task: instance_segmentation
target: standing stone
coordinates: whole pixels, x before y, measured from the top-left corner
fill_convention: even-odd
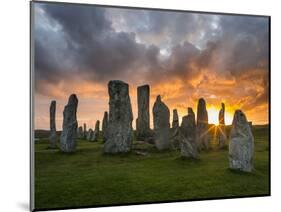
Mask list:
[[[84,139],[88,138],[87,137],[87,130],[86,123],[84,123],[83,126],[83,131]]]
[[[234,116],[232,124],[232,127],[230,135],[229,150],[229,165],[231,169],[235,169],[247,172],[251,172],[254,168],[253,164],[254,150],[254,139],[251,128],[244,113],[240,110],[236,110]]]
[[[173,117],[172,128],[174,129],[178,127],[179,127],[179,119],[177,109],[174,109],[173,112]]]
[[[225,125],[225,104],[223,103],[221,103],[221,108],[219,112],[219,126],[217,128],[217,134],[218,138],[219,148],[225,148],[227,140],[226,130]]]
[[[173,111],[173,112],[172,130],[171,131],[172,135],[171,142],[171,146],[172,148],[177,150],[180,149],[180,139],[181,141],[180,135],[181,137],[179,130],[178,131],[179,126],[179,122],[177,110],[175,108]]]
[[[89,129],[86,136],[86,140],[88,141],[92,141],[92,139],[94,131],[90,128]]]
[[[103,142],[105,142],[107,138],[108,123],[108,113],[106,110],[104,113],[102,124],[102,128]]]
[[[92,136],[91,140],[95,142],[99,141],[98,140],[99,133],[100,129],[99,130],[100,122],[101,121],[97,120],[95,125],[95,129]]]
[[[63,128],[60,140],[60,147],[61,151],[66,152],[75,152],[77,144],[76,137],[77,139],[77,127],[78,123],[77,122],[77,118],[76,114],[77,112],[78,100],[75,94],[71,94],[69,98],[68,103],[65,107],[63,113]]]
[[[49,144],[49,148],[56,148],[56,139],[57,141],[56,130],[55,116],[56,112],[56,102],[54,99],[52,102],[51,100],[50,109],[50,134],[49,138],[50,142]]]
[[[170,122],[169,124],[170,118],[170,113],[169,109],[161,100],[161,98],[159,94],[153,106],[153,112],[154,132],[154,137],[155,145],[158,150],[162,150],[170,148],[169,147],[169,136]]]
[[[190,142],[191,140],[191,143],[196,144],[196,126],[195,115],[192,108],[189,107],[188,110],[188,115],[184,116],[182,120],[181,127],[183,129],[183,133],[185,137],[187,137]]]
[[[198,154],[196,142],[196,128],[195,115],[192,109],[193,108],[188,108],[188,115],[183,117],[183,118],[181,126],[182,138],[180,141],[181,156],[187,158],[191,158],[196,159],[198,158]]]
[[[149,85],[142,85],[144,86],[139,86],[137,89],[137,93],[138,113],[138,117],[136,121],[136,136],[138,140],[144,140],[149,137],[150,133],[150,124],[149,105],[149,100],[150,90]]]
[[[128,84],[118,80],[113,80],[108,83],[109,103],[109,121],[107,135],[107,139],[104,145],[104,149],[103,149],[105,153],[121,153],[130,152],[132,145],[133,133],[132,124],[133,116],[129,94],[129,88]]]
[[[84,127],[80,126],[77,131],[77,137],[80,139],[84,138],[84,135],[83,128]]]
[[[199,150],[203,150],[202,149],[208,150],[209,148],[210,136],[208,130],[209,130],[208,123],[208,115],[206,107],[206,103],[204,99],[202,98],[200,98],[198,102],[197,109],[197,146]]]

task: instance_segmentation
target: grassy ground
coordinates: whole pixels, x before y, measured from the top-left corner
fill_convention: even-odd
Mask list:
[[[269,184],[268,131],[267,127],[254,127],[255,143],[255,170],[252,174],[247,173],[235,172],[228,169],[228,150],[218,150],[213,140],[213,150],[208,152],[204,152],[200,154],[200,160],[196,161],[184,160],[179,157],[179,152],[175,151],[158,152],[150,147],[147,156],[136,155],[134,152],[124,155],[103,155],[101,150],[102,146],[102,142],[92,143],[83,140],[79,140],[78,151],[73,154],[65,154],[55,150],[47,149],[48,144],[46,139],[42,139],[36,143],[35,162],[35,204],[36,208],[78,207],[83,206],[149,202],[181,200],[222,197],[230,197],[254,195],[265,195],[269,193]]]

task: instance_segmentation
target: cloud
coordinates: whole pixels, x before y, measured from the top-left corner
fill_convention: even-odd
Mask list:
[[[151,84],[152,99],[156,94],[161,94],[171,107],[184,107],[196,104],[198,98],[203,97],[211,104],[217,104],[221,101],[228,101],[229,103],[247,110],[266,104],[268,99],[268,54],[269,50],[268,41],[268,19],[260,17],[202,14],[196,13],[174,12],[96,7],[83,5],[35,3],[35,24],[34,28],[35,48],[35,79],[36,93],[49,98],[63,98],[71,92],[77,92],[81,98],[90,98],[107,95],[107,82],[112,79],[119,79],[128,82],[134,90],[139,84]]]

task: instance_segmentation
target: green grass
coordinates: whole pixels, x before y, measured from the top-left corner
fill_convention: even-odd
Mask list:
[[[71,154],[62,153],[57,150],[47,149],[48,143],[47,139],[42,139],[36,143],[35,162],[35,205],[37,209],[44,208],[78,207],[82,206],[120,204],[196,199],[223,197],[233,197],[255,195],[265,195],[269,194],[268,131],[266,127],[262,127],[254,129],[255,141],[255,171],[252,173],[235,172],[228,169],[228,150],[218,150],[214,142],[212,151],[200,153],[200,159],[196,161],[190,160],[184,160],[180,158],[180,153],[176,151],[170,151],[160,152],[150,147],[147,156],[136,155],[134,152],[122,155],[102,155],[102,142],[92,143],[79,139],[78,152]]]

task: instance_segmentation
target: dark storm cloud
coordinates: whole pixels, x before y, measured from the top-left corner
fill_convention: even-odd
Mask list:
[[[39,28],[35,34],[36,46],[36,70],[38,70],[38,76],[51,81],[53,80],[52,74],[55,73],[67,75],[71,70],[78,72],[80,76],[84,76],[89,80],[108,80],[111,78],[118,77],[122,78],[131,72],[135,72],[137,68],[148,65],[153,66],[156,62],[159,51],[157,47],[152,45],[148,46],[136,42],[135,33],[117,32],[111,28],[111,22],[106,19],[104,9],[98,8],[73,5],[63,6],[44,4],[37,7],[44,11],[44,15],[50,20],[57,23],[59,29],[54,32],[47,32]],[[49,39],[50,44],[44,39],[40,39],[40,35],[45,33],[60,34],[66,44],[62,48],[59,44],[55,50],[49,48],[55,40]],[[59,60],[53,57],[54,51],[58,55],[64,57]],[[64,64],[68,59],[68,70],[64,70],[65,66],[58,64]]]
[[[205,74],[205,70],[232,77],[238,82],[243,78],[250,77],[248,81],[264,87],[255,93],[257,99],[250,106],[264,102],[267,98],[268,82],[267,78],[268,60],[268,23],[266,18],[261,18],[241,16],[230,16],[167,12],[102,8],[74,5],[45,4],[41,3],[36,5],[35,48],[35,58],[36,78],[50,84],[56,84],[61,81],[74,80],[78,78],[93,82],[105,83],[109,80],[115,78],[127,80],[135,84],[140,78],[151,84],[159,84],[170,79],[178,79],[183,81],[188,89],[200,87],[202,83],[208,84],[208,80],[202,81],[194,87],[188,82],[201,74]],[[46,86],[41,82],[37,92],[42,92]],[[254,74],[248,74],[254,71]]]
[[[199,46],[204,46],[206,41],[206,35],[210,41],[219,31],[216,25],[217,19],[218,21],[218,16],[214,15],[208,15],[192,13],[180,12],[157,11],[141,10],[127,10],[113,9],[106,11],[107,15],[113,20],[113,27],[129,32],[136,32],[139,39],[148,43],[167,47],[169,45],[173,46],[182,43],[188,39],[190,42],[195,43]]]
[[[217,36],[216,41],[208,42],[207,47],[202,53],[199,63],[204,67],[213,68],[218,71],[229,71],[235,75],[247,71],[255,69],[264,69],[268,67],[268,22],[266,18],[249,17],[241,16],[221,16],[219,23],[222,32]]]
[[[165,62],[166,63],[164,67],[162,68],[164,69],[168,79],[175,78],[175,77],[183,80],[194,77],[198,74],[200,70],[196,67],[194,67],[194,66],[197,61],[200,52],[195,46],[188,42],[185,42],[181,45],[177,45],[173,47],[171,51],[171,55],[169,57]],[[158,71],[154,69],[156,76]],[[158,78],[159,80],[159,75]]]
[[[62,26],[65,33],[69,36],[72,41],[76,42],[81,45],[85,45],[89,42],[94,41],[98,37],[102,35],[111,31],[111,22],[105,18],[104,9],[101,8],[91,7],[80,5],[62,5],[50,4],[46,4],[42,6],[42,7],[49,16],[55,20]]]

